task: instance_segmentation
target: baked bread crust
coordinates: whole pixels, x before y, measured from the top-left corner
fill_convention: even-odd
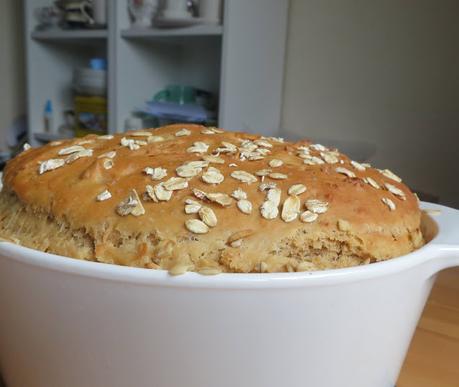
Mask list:
[[[388,170],[380,171],[352,161],[341,153],[307,141],[292,142],[194,125],[171,125],[164,127],[108,136],[91,135],[26,150],[9,162],[4,172],[4,187],[0,195],[0,234],[27,247],[75,258],[139,267],[168,269],[172,275],[195,271],[205,274],[224,272],[270,272],[314,270],[351,266],[390,259],[410,252],[424,244],[420,228],[421,214],[416,196]]]

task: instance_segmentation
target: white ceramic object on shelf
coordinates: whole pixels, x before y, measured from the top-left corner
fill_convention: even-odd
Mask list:
[[[105,26],[107,23],[107,5],[106,0],[92,0],[93,13],[93,17],[94,21],[97,26]]]
[[[130,13],[133,20],[132,25],[133,28],[150,28],[152,25],[152,21],[158,5],[158,0],[128,0],[128,8]]]
[[[157,17],[154,21],[154,26],[160,28],[179,28],[190,27],[196,25],[203,24],[203,20],[200,18],[189,17],[181,18],[173,18]]]
[[[205,24],[214,24],[216,25],[221,24],[222,12],[222,0],[199,0],[199,16]]]
[[[172,278],[166,271],[124,267],[66,258],[30,249],[6,242],[0,242],[0,362],[7,387],[89,386],[94,387],[236,387],[392,387],[395,383],[418,320],[438,272],[446,268],[459,265],[459,210],[423,202],[422,207],[441,211],[437,217],[424,217],[425,235],[434,238],[420,249],[405,256],[384,262],[351,268],[313,272],[258,274],[225,274],[205,277],[194,272]]]
[[[192,18],[191,12],[188,8],[188,0],[163,0],[163,6],[160,12],[164,19],[181,19]]]

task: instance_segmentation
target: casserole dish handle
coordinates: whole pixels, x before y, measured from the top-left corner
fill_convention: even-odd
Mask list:
[[[434,265],[434,269],[436,272],[450,267],[459,266],[459,210],[439,205],[428,203],[422,203],[421,207],[436,224],[438,228],[437,233],[430,243],[432,250],[432,262]]]

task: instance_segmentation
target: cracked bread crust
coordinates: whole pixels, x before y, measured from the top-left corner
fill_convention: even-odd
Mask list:
[[[91,135],[27,150],[9,162],[5,170],[3,190],[0,194],[0,234],[25,246],[69,257],[122,265],[169,270],[173,275],[193,270],[207,275],[223,272],[271,272],[317,270],[353,266],[393,258],[413,251],[424,243],[420,230],[421,214],[416,197],[395,175],[353,162],[343,154],[306,141],[291,143],[244,133],[225,132],[196,125],[172,125],[164,127],[110,136]],[[288,195],[289,187],[303,184],[307,190],[296,188]],[[237,189],[243,192],[232,196]]]

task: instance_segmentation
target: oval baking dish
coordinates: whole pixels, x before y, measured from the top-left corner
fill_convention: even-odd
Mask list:
[[[8,387],[32,386],[36,387],[127,386],[184,387],[298,387],[302,386],[327,387],[388,387],[394,385],[418,320],[439,270],[459,264],[459,210],[423,202],[422,207],[440,211],[435,217],[424,216],[424,234],[429,242],[418,250],[399,258],[363,266],[315,272],[264,274],[223,274],[209,277],[191,273],[172,278],[166,271],[125,267],[64,258],[4,242],[0,242],[0,369]]]

